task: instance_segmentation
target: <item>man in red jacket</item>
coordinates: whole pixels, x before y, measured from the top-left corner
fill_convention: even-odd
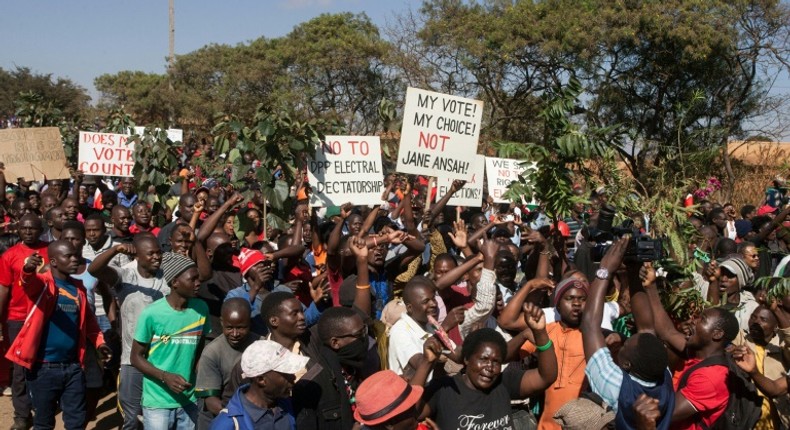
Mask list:
[[[47,243],[39,239],[42,232],[42,220],[33,214],[25,214],[19,219],[18,232],[21,241],[7,250],[0,259],[0,322],[7,325],[9,337],[9,342],[13,343],[22,328],[26,317],[32,305],[31,301],[23,291],[21,285],[22,268],[26,259],[36,253],[47,259]],[[32,426],[31,405],[25,382],[24,368],[18,365],[14,365],[12,380],[12,402],[14,409],[14,423],[10,430],[27,430]]]
[[[27,316],[25,323],[6,355],[8,359],[26,369],[25,376],[34,412],[34,428],[54,428],[56,408],[60,404],[66,429],[84,429],[86,416],[84,365],[87,341],[91,342],[104,359],[109,359],[111,352],[104,339],[88,304],[86,291],[81,282],[71,277],[79,267],[80,257],[72,244],[68,241],[60,240],[51,243],[47,249],[50,270],[40,274],[36,272],[45,260],[36,252],[25,260],[21,275],[21,285],[24,292],[34,304]]]

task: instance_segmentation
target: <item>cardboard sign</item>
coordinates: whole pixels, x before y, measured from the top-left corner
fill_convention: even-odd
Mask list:
[[[65,179],[70,177],[59,129],[55,127],[43,127],[41,128],[24,128],[4,129],[0,130],[0,162],[4,162],[6,179],[11,182],[15,182],[19,177],[29,181],[48,179]]]
[[[477,155],[474,159],[472,166],[473,177],[465,184],[463,188],[454,194],[448,201],[448,205],[455,206],[481,207],[483,200],[483,178],[485,166],[485,157],[482,155]],[[453,179],[445,177],[439,177],[437,180],[437,201],[443,197],[450,189]]]
[[[476,155],[483,110],[483,101],[447,95],[408,87],[406,97],[397,164],[397,172],[465,180],[471,180],[473,173],[472,163]]]
[[[173,142],[183,142],[183,129],[167,129],[166,131],[169,139]],[[134,129],[134,133],[142,136],[145,129],[145,127],[137,126]]]
[[[312,187],[311,206],[340,206],[348,202],[358,205],[380,204],[383,190],[383,167],[381,159],[380,140],[378,136],[326,136],[325,141],[317,148],[314,159],[308,160],[308,179]]]
[[[536,168],[536,163],[531,163],[531,166],[521,166],[522,161],[511,159],[485,157],[485,164],[486,176],[488,187],[488,193],[493,199],[495,203],[506,203],[510,201],[503,197],[510,183],[518,180],[518,176],[524,171],[529,168]]]
[[[134,164],[134,142],[128,142],[130,135],[81,131],[79,135],[79,150],[78,167],[87,175],[99,175],[121,177],[132,177]]]

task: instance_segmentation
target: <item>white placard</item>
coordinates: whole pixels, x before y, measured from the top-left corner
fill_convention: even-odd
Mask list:
[[[518,180],[518,175],[528,168],[536,168],[536,163],[531,163],[531,166],[521,166],[522,161],[512,159],[485,157],[485,165],[488,193],[493,199],[495,203],[506,203],[510,201],[503,197],[510,183]]]
[[[340,206],[348,202],[358,205],[381,204],[383,188],[383,170],[379,136],[326,136],[325,140],[316,150],[315,157],[307,162],[308,178],[313,190],[311,194],[310,206]]]
[[[168,129],[166,130],[168,138],[173,142],[180,142],[184,143],[183,140],[183,129]],[[142,136],[142,135],[146,127],[136,126],[134,129],[134,133]]]
[[[134,142],[128,142],[130,135],[79,131],[79,146],[78,161],[79,169],[87,175],[93,175],[123,177],[132,177],[134,164]]]
[[[471,179],[467,181],[463,188],[454,194],[448,201],[448,205],[455,206],[481,207],[483,199],[483,178],[485,166],[485,157],[482,155],[476,155],[472,165],[472,170],[473,174]],[[437,178],[438,189],[436,199],[437,201],[443,197],[449,190],[454,179],[444,177]]]
[[[396,171],[403,173],[467,180],[471,180],[473,173],[472,164],[476,154],[483,112],[483,101],[443,94],[409,87],[407,90]]]

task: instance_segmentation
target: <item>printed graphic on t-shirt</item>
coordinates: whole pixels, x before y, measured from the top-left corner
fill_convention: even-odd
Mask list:
[[[478,415],[460,415],[458,418],[459,425],[458,430],[486,430],[490,429],[507,430],[514,430],[509,414],[493,420],[487,420],[484,414],[480,414]]]
[[[168,344],[197,345],[201,337],[205,323],[205,318],[200,318],[199,320],[173,333],[169,334],[154,335],[152,340],[149,354],[152,355],[159,346]]]

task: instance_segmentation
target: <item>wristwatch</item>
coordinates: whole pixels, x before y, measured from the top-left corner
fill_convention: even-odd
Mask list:
[[[609,280],[610,273],[609,272],[606,268],[599,268],[596,272],[595,276],[599,279],[604,280]]]

